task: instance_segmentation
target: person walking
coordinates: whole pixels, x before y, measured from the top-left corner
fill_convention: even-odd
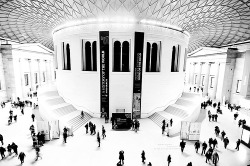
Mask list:
[[[122,165],[124,164],[124,151],[122,149],[119,153],[119,160]]]
[[[63,137],[64,141],[62,142],[67,143],[67,135],[68,137],[67,131],[68,131],[66,127],[62,130],[64,130],[63,135]]]
[[[103,140],[106,136],[106,131],[103,125],[102,126],[102,132]]]
[[[225,149],[226,149],[229,143],[229,140],[227,136],[224,140],[224,145]]]
[[[85,126],[86,130],[86,134],[88,134],[88,123],[86,123]]]
[[[204,153],[204,156],[206,151],[207,145],[208,144],[204,141],[202,145],[202,151],[201,155],[203,155]]]
[[[13,150],[17,157],[18,155],[18,147],[13,141],[11,146]]]
[[[210,153],[212,152],[208,150],[205,155],[206,159],[206,164],[207,162],[207,161],[211,160],[212,153]]]
[[[236,143],[236,147],[235,150],[236,148],[239,152],[239,146],[241,142],[241,140],[239,138]]]
[[[5,157],[5,153],[6,149],[5,148],[1,146],[0,149],[0,153],[3,160]]]
[[[32,113],[31,117],[34,123],[35,117],[35,115],[33,114]]]
[[[170,120],[170,127],[172,127],[173,121],[172,117]]]
[[[42,159],[40,152],[40,147],[37,145],[35,149],[36,151],[36,157],[35,161],[37,161],[39,157]]]
[[[35,129],[33,124],[32,124],[29,129],[31,133],[31,137],[35,132]]]
[[[0,135],[0,141],[2,144],[3,145],[4,145],[3,141],[3,137],[1,133]]]
[[[221,132],[221,140],[224,141],[224,138],[226,134],[224,130]]]
[[[210,137],[208,143],[209,145],[210,148],[213,143],[213,139],[211,138]]]
[[[194,145],[196,150],[196,153],[198,153],[198,149],[200,148],[200,144],[199,140],[197,141],[196,141]]]
[[[96,132],[96,126],[97,125],[93,124],[93,133],[95,136]]]
[[[162,136],[164,134],[165,130],[165,126],[166,125],[162,124]]]
[[[213,145],[213,149],[215,149],[215,147],[218,143],[215,137],[212,143]]]
[[[97,133],[97,137],[98,147],[100,147],[100,143],[101,141],[99,133],[99,130]]]
[[[18,160],[19,158],[21,162],[21,166],[24,162],[24,159],[26,156],[24,152],[20,152],[19,155]]]
[[[142,161],[144,164],[146,159],[144,149],[141,154]]]
[[[219,156],[217,152],[215,151],[212,156],[213,160],[213,164],[216,166],[219,160]]]
[[[12,148],[10,144],[8,144],[7,149],[9,155],[10,157],[11,153]]]
[[[169,124],[167,122],[166,127],[167,136],[169,137]]]
[[[84,119],[84,113],[85,112],[81,111],[81,119]]]
[[[211,119],[212,115],[210,113],[208,116],[209,120],[210,123]]]
[[[171,161],[171,155],[168,155],[167,162],[168,160],[168,166],[170,165]]]
[[[185,143],[183,139],[180,143],[181,151],[182,153],[184,149],[185,148],[186,142]]]

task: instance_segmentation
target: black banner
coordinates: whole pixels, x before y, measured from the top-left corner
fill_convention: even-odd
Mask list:
[[[100,105],[101,111],[101,117],[104,113],[105,114],[109,117],[109,31],[101,31],[99,32],[100,42],[100,79],[101,87],[100,85],[101,95]]]
[[[143,53],[144,37],[144,33],[142,32],[135,32],[134,58],[134,69],[133,88],[133,100],[132,111],[132,115],[133,119],[142,117],[141,116],[141,95],[142,77],[142,71]]]

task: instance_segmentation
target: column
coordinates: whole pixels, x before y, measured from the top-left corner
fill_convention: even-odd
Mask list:
[[[41,68],[40,59],[37,59],[38,65],[38,83],[40,87],[42,82]]]
[[[48,74],[49,74],[48,71],[48,61],[46,60],[44,60],[45,66],[45,82],[47,83],[49,79]]]
[[[197,75],[197,85],[199,88],[200,85],[201,73],[203,62],[200,62],[199,65],[200,65],[199,68]]]
[[[192,76],[193,67],[192,63],[189,63],[188,72],[189,72],[188,77],[188,83],[191,84],[191,80],[192,80],[191,76]]]
[[[211,95],[212,99],[216,99],[216,96],[218,84],[218,80],[220,68],[220,63],[215,63],[216,67],[216,73],[214,82],[214,86],[212,87],[214,87],[212,93],[212,97]]]
[[[195,75],[195,67],[197,64],[197,62],[194,62],[193,65],[192,79],[192,85],[195,85],[194,77]]]
[[[204,86],[203,93],[206,97],[208,94],[209,77],[210,73],[211,63],[209,62],[206,63],[207,67],[205,76],[205,80],[203,81],[205,81]]]
[[[27,94],[24,94],[24,75],[22,67],[22,63],[23,59],[21,58],[19,58],[18,63],[19,61],[18,65],[19,63],[19,71],[20,81],[21,85],[20,83],[21,87],[21,92],[22,96],[19,96],[23,98],[26,97]]]
[[[195,67],[196,63],[194,62],[190,65],[192,66],[190,72],[191,70],[190,79],[190,84],[194,85],[194,79]]]
[[[30,87],[32,92],[34,89],[34,81],[33,83],[34,79],[34,73],[32,67],[32,60],[30,59],[28,59],[29,66],[30,80]]]

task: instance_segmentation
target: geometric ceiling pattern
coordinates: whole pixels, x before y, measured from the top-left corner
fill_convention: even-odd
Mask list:
[[[178,26],[190,33],[189,52],[203,46],[214,47],[250,40],[250,0],[0,0],[0,37],[9,39],[23,43],[40,43],[53,50],[52,30],[65,22],[102,16],[109,16],[122,14],[124,16],[132,16],[138,20],[146,19],[155,20]]]

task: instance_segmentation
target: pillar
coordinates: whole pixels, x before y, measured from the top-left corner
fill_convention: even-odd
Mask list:
[[[205,81],[204,86],[203,93],[206,97],[208,95],[208,91],[209,79],[210,72],[211,64],[210,62],[207,62],[206,65],[207,66],[204,81]]]
[[[191,68],[190,73],[191,71],[190,76],[190,84],[193,85],[194,85],[194,79],[195,67],[196,63],[194,62],[192,63],[191,64]]]
[[[198,63],[199,67],[199,69],[197,75],[197,86],[199,87],[200,86],[201,74],[202,67],[203,63],[202,62]]]
[[[14,72],[14,67],[12,51],[12,45],[8,44],[2,44],[1,47],[2,58],[3,64],[4,75],[5,79],[6,89],[6,95],[7,99],[13,98],[16,99],[16,86]]]
[[[37,59],[38,65],[38,83],[40,87],[42,82],[41,68],[41,66],[40,62],[41,64],[40,59]]]
[[[218,82],[220,67],[220,63],[215,63],[216,67],[216,71],[214,83],[213,88],[214,86],[212,93],[212,97],[211,95],[212,99],[216,99],[217,88],[218,86]]]
[[[28,59],[29,66],[30,80],[30,87],[32,92],[34,89],[34,83],[35,85],[34,78],[34,72],[32,66],[32,60],[30,59]]]

